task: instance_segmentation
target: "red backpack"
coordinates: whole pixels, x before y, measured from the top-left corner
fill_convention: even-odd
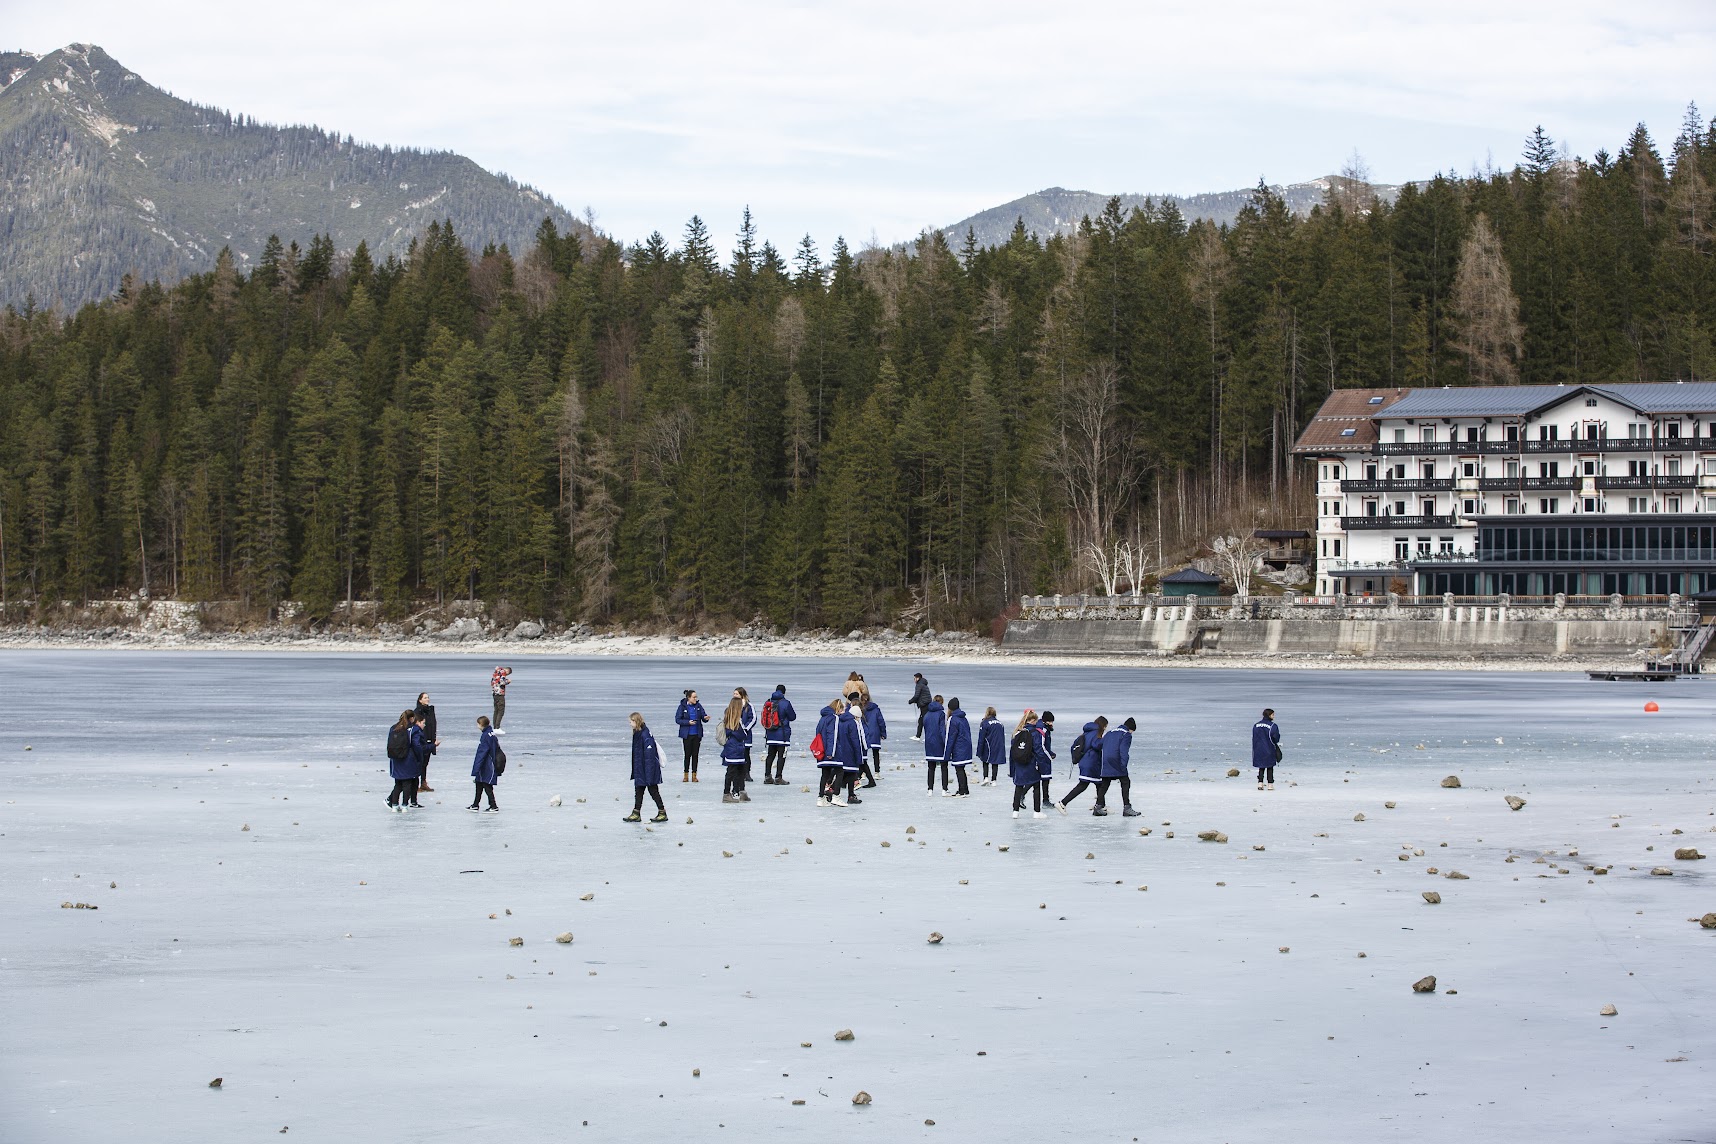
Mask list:
[[[817,733],[809,745],[810,753],[815,760],[819,762],[824,761],[827,757],[827,752],[821,735]]]
[[[764,703],[761,715],[761,723],[765,730],[779,729],[781,722],[780,716],[775,702],[772,698]]]

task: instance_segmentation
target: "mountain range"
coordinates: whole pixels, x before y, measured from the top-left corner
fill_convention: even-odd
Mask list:
[[[364,239],[377,259],[403,252],[428,221],[450,219],[465,243],[479,248],[491,242],[526,250],[545,216],[564,232],[588,229],[548,196],[453,153],[369,145],[311,126],[274,126],[177,98],[141,79],[97,46],[75,44],[41,57],[25,52],[0,52],[0,304],[75,307],[114,294],[126,274],[169,282],[212,268],[222,247],[229,247],[239,265],[254,264],[270,234],[305,247],[314,234],[329,234],[337,250],[349,251]]]
[[[1027,231],[1043,238],[1075,231],[1083,217],[1099,215],[1111,197],[1118,197],[1126,212],[1151,200],[1159,206],[1172,201],[1188,220],[1206,219],[1218,225],[1231,224],[1254,194],[1254,188],[1181,196],[1165,194],[1109,194],[1052,187],[978,213],[944,228],[942,232],[957,249],[970,229],[981,247],[1004,243],[1020,220]],[[1271,190],[1284,199],[1290,211],[1303,216],[1348,181],[1344,176],[1332,175],[1305,182],[1271,186]],[[1392,202],[1399,192],[1399,186],[1367,184],[1369,191],[1385,202]]]

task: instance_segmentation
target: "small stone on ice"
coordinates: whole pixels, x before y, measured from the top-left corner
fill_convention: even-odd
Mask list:
[[[929,944],[939,944],[944,940],[943,935],[938,931],[932,931],[929,935],[927,940]]]
[[[882,848],[891,848],[891,843],[887,840],[883,840],[880,844]]]
[[[1421,893],[1425,902],[1432,905],[1441,903],[1441,895],[1435,891],[1425,891]]]
[[[1469,880],[1468,876],[1458,871],[1449,871],[1444,877],[1451,880]]]
[[[1238,777],[1241,773],[1239,769],[1235,767],[1231,767],[1226,771],[1226,776],[1231,778],[1234,777]]]
[[[725,858],[731,858],[735,855],[729,851],[722,851],[722,856]]]
[[[556,936],[555,941],[560,944],[571,944],[573,941],[573,935],[569,930]]]
[[[1600,1012],[1600,1016],[1614,1016],[1618,1015],[1618,1011],[1615,1005],[1611,1004],[1606,1004],[1601,1007]]]
[[[1526,805],[1526,801],[1521,797],[1514,795],[1506,795],[1505,801],[1511,810],[1518,811]]]
[[[851,1041],[855,1039],[853,1031],[849,1028],[837,1031],[833,1038],[837,1041]]]
[[[701,1073],[700,1068],[693,1068],[692,1073],[693,1078],[700,1077]]]
[[[1437,982],[1435,977],[1432,975],[1420,979],[1412,985],[1412,990],[1417,993],[1432,993],[1435,991]]]
[[[1385,808],[1392,809],[1396,808],[1396,803],[1392,801],[1387,801],[1389,802],[1385,802]]]
[[[915,835],[917,832],[915,826],[909,825],[904,832],[908,835]]]
[[[1703,928],[1716,930],[1716,912],[1711,912],[1704,915],[1698,919],[1698,924]]]
[[[1658,867],[1651,869],[1650,874],[1654,876],[1672,876],[1672,871],[1665,867]]]
[[[869,1093],[861,1090],[852,1098],[853,1105],[868,1105],[872,1103],[872,1099]]]
[[[1674,853],[1674,857],[1679,860],[1701,860],[1705,858],[1695,847],[1690,847],[1686,848],[1677,848]]]
[[[513,937],[509,939],[509,945],[515,947],[520,947],[524,945],[524,939],[521,937]]]
[[[1093,852],[1087,852],[1086,856],[1086,860],[1094,860],[1095,857]]]
[[[790,1102],[794,1106],[801,1106],[805,1104],[805,1100],[801,1099],[796,1099]]]
[[[1265,850],[1265,846],[1261,844],[1252,844],[1252,851],[1261,851]]]
[[[804,1048],[808,1048],[812,1047],[812,1042],[801,1042],[800,1047]]]
[[[1278,952],[1284,954],[1289,953],[1291,948],[1287,946],[1278,947]]]
[[[1219,843],[1225,844],[1228,840],[1228,836],[1216,830],[1205,830],[1198,833],[1198,838],[1203,841]]]
[[[1361,822],[1365,821],[1365,815],[1361,812],[1354,815],[1353,821],[1357,822]]]
[[[580,901],[591,901],[595,896],[593,892],[588,892],[580,896]]]
[[[1458,776],[1450,775],[1441,780],[1440,785],[1443,788],[1456,789],[1460,788],[1462,784]]]

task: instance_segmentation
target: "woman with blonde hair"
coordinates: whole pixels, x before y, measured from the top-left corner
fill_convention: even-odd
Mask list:
[[[631,772],[634,785],[634,808],[624,821],[631,822],[641,821],[641,810],[646,791],[655,803],[658,812],[651,821],[657,823],[666,822],[667,818],[659,787],[662,780],[659,748],[641,713],[633,712],[629,717],[632,730],[631,761]]]
[[[749,764],[749,727],[746,720],[751,710],[750,706],[740,694],[736,693],[725,709],[722,724],[725,742],[722,754],[725,776],[722,802],[729,803],[752,801],[745,792],[746,770]]]
[[[1039,763],[1052,764],[1043,745],[1043,729],[1034,710],[1027,708],[1021,718],[1009,747],[1009,769],[1014,788],[1012,815],[1015,819],[1021,816],[1026,791],[1030,790],[1033,803],[1033,817],[1042,819],[1042,787]]]

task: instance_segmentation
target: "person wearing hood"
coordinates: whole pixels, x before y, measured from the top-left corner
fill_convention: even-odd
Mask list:
[[[862,713],[861,728],[871,758],[860,767],[865,789],[878,785],[881,769],[881,744],[887,739],[887,725],[880,705],[872,700],[860,676],[858,681],[862,689]]]
[[[479,729],[479,739],[471,771],[475,789],[472,802],[466,809],[474,812],[479,811],[481,801],[486,793],[489,811],[499,811],[495,798],[494,786],[498,778],[497,763],[498,742],[487,716],[477,716],[476,723]]]
[[[928,683],[922,673],[914,673],[914,688],[912,696],[909,702],[918,709],[917,729],[913,739],[922,740],[924,733],[925,714],[932,698]]]
[[[430,701],[429,693],[425,692],[419,694],[413,714],[425,716],[425,731],[429,744],[429,756],[438,753],[439,740],[436,709]],[[427,759],[419,779],[418,792],[433,793],[434,789],[428,785],[426,773]]]
[[[1101,766],[1102,781],[1099,785],[1097,796],[1100,808],[1105,801],[1106,794],[1111,782],[1119,780],[1123,804],[1123,816],[1136,817],[1140,814],[1130,803],[1129,753],[1137,722],[1129,716],[1118,729],[1109,731],[1103,736]]]
[[[764,705],[762,716],[767,752],[765,759],[765,785],[786,785],[784,778],[784,766],[791,740],[791,725],[797,718],[796,712],[786,694],[785,684],[779,684]]]
[[[817,806],[836,805],[835,799],[841,794],[844,781],[844,771],[837,755],[838,743],[838,717],[845,705],[843,700],[837,698],[830,704],[821,709],[813,740],[820,739],[824,756],[818,761],[820,777]]]
[[[1038,722],[1038,734],[1041,741],[1041,753],[1039,757],[1039,775],[1041,798],[1044,805],[1052,805],[1053,801],[1050,794],[1050,783],[1053,777],[1053,764],[1057,757],[1052,748],[1052,736],[1054,725],[1054,713],[1045,709]]]
[[[743,718],[750,707],[737,692],[726,707],[723,720],[724,743],[722,757],[725,773],[722,801],[726,803],[747,802],[751,801],[745,790],[749,753],[748,731]]]
[[[698,769],[700,749],[704,734],[704,725],[710,720],[707,711],[700,702],[695,689],[686,689],[676,711],[675,719],[682,744],[683,766],[682,782],[698,782]]]
[[[1027,789],[1031,794],[1033,805],[1033,817],[1042,819],[1042,784],[1040,776],[1041,761],[1046,758],[1041,731],[1036,711],[1026,708],[1008,746],[1009,771],[1014,788],[1012,816],[1017,819],[1021,814]]]
[[[667,817],[660,790],[662,775],[658,745],[640,712],[632,712],[629,717],[632,730],[631,759],[631,774],[634,785],[634,808],[622,821],[640,822],[642,804],[646,791],[654,803],[658,813],[650,820],[655,823],[667,822]]]
[[[947,737],[946,732],[947,719],[942,697],[935,695],[924,712],[921,733],[927,770],[927,792],[934,795],[938,767],[941,774],[941,787],[945,793],[949,787],[946,760]]]
[[[1252,746],[1253,754],[1252,765],[1256,771],[1258,788],[1272,790],[1274,786],[1274,767],[1281,760],[1280,739],[1280,729],[1273,719],[1274,709],[1264,709],[1261,718],[1252,727]]]
[[[837,732],[837,740],[842,751],[841,758],[846,795],[844,805],[860,805],[863,800],[857,796],[858,781],[866,759],[866,750],[862,719],[862,693],[855,689],[847,693],[845,709],[840,716]]]
[[[1060,813],[1066,814],[1068,804],[1081,795],[1087,788],[1095,787],[1099,790],[1093,815],[1102,816],[1107,814],[1102,793],[1106,788],[1101,785],[1101,743],[1108,724],[1106,717],[1100,716],[1095,720],[1085,724],[1080,734],[1074,741],[1072,748],[1073,762],[1077,769],[1078,782],[1063,798],[1053,804]]]
[[[947,701],[946,752],[947,764],[951,765],[957,778],[957,789],[949,797],[963,798],[970,796],[966,767],[973,759],[973,742],[968,720],[956,696]]]
[[[982,765],[981,786],[992,786],[999,777],[1002,767],[1006,765],[1007,757],[1008,737],[994,707],[988,706],[980,723],[975,752]]]

